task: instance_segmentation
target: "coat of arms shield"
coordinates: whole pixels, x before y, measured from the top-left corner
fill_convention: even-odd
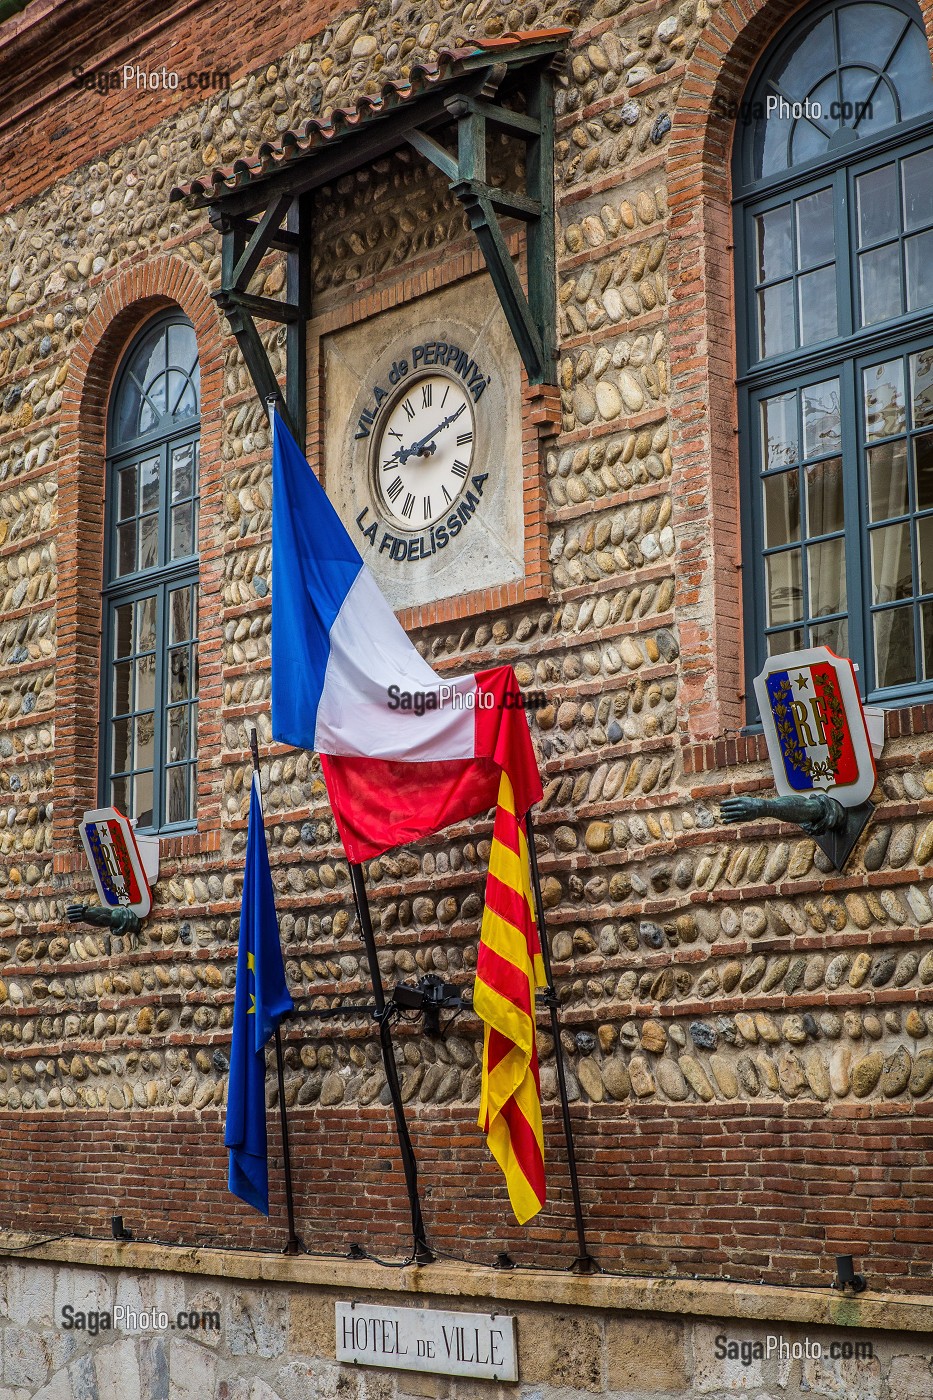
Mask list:
[[[822,792],[834,797],[845,807],[855,807],[867,801],[876,784],[876,769],[853,664],[824,645],[770,657],[754,683],[777,790],[782,796]]]

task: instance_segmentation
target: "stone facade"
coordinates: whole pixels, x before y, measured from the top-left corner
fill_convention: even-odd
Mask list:
[[[722,1286],[509,1276],[442,1265],[400,1280],[368,1265],[274,1262],[263,1275],[230,1254],[210,1253],[178,1263],[178,1252],[142,1248],[140,1260],[101,1268],[88,1259],[43,1263],[37,1259],[9,1264],[0,1301],[0,1394],[7,1400],[267,1400],[505,1400],[579,1400],[598,1394],[613,1400],[722,1400],[737,1394],[763,1400],[928,1400],[933,1383],[928,1304],[898,1309],[897,1300],[881,1295],[871,1304],[820,1300],[801,1290],[750,1288],[737,1304]],[[515,1316],[519,1377],[517,1385],[336,1362],[334,1302],[350,1298],[379,1307],[412,1307]],[[80,1313],[112,1319],[95,1334],[60,1323]]]
[[[546,597],[411,628],[418,647],[442,674],[511,661],[522,685],[548,694],[532,725],[546,786],[537,835],[586,1196],[599,1259],[692,1270],[729,1257],[730,1223],[698,1227],[693,1188],[737,1172],[722,1208],[745,1243],[735,1274],[758,1278],[768,1256],[786,1279],[819,1277],[824,1241],[875,1250],[893,1286],[928,1287],[921,1199],[929,1188],[933,1076],[933,705],[891,715],[872,822],[843,876],[798,831],[761,822],[737,831],[719,823],[718,800],[772,785],[760,740],[740,737],[731,329],[696,317],[700,283],[715,311],[716,217],[703,181],[728,185],[727,132],[701,123],[720,81],[741,87],[788,7],[697,2],[498,5],[430,0],[413,21],[396,5],[295,10],[241,44],[240,5],[206,4],[199,16],[163,17],[180,67],[203,51],[233,70],[230,91],[169,101],[164,93],[41,92],[42,119],[63,141],[14,177],[11,156],[29,118],[0,124],[0,1151],[14,1190],[6,1224],[74,1225],[102,1228],[128,1184],[112,1163],[85,1196],[99,1136],[152,1138],[170,1164],[173,1141],[204,1139],[216,1175],[230,1032],[252,725],[261,737],[268,832],[290,985],[322,1006],[368,987],[347,879],[316,757],[272,746],[269,718],[270,439],[261,405],[209,295],[219,286],[219,244],[204,215],[167,202],[169,189],[407,71],[458,37],[566,22],[574,31],[557,109],[560,421],[542,447],[550,568]],[[88,881],[73,823],[96,799],[103,416],[112,375],[129,338],[154,308],[180,304],[198,328],[203,388],[201,765],[198,832],[165,841],[153,913],[137,942],[67,927],[62,907]],[[436,173],[412,154],[387,158],[319,193],[315,208],[314,316],[337,316],[349,302],[475,255],[460,211]],[[432,970],[471,984],[490,831],[480,822],[369,863],[367,875],[387,980]],[[285,1093],[299,1133],[337,1143],[302,1180],[298,1216],[313,1216],[360,1120],[379,1163],[393,1155],[384,1078],[369,1027],[288,1031]],[[443,1044],[401,1034],[403,1093],[430,1166],[451,1135],[477,1149],[480,1026],[467,1016]],[[568,1229],[552,1042],[540,1039],[556,1206],[522,1237],[545,1259],[566,1261]],[[619,1215],[638,1139],[651,1144],[666,1175],[663,1228],[636,1192]],[[493,1173],[481,1170],[484,1198],[470,1205],[471,1240],[504,1239],[503,1196]],[[218,1239],[270,1240],[220,1190],[202,1230]],[[807,1240],[777,1227],[784,1195],[791,1218],[816,1198],[854,1194],[860,1210],[814,1212]],[[466,1201],[436,1193],[429,1227],[448,1243],[460,1239]],[[67,1170],[50,1196],[39,1179],[42,1141],[58,1142]],[[189,1224],[138,1202],[152,1233],[190,1239]],[[0,78],[32,40],[25,16],[0,52]],[[270,256],[252,290],[278,296],[284,268]],[[127,27],[123,46],[156,59],[158,42]],[[283,333],[265,335],[274,371],[284,372]],[[789,1141],[800,1168],[787,1179],[776,1165]],[[184,1205],[184,1188],[164,1173],[163,1198]],[[690,218],[704,218],[711,241],[699,245]],[[692,1129],[697,1155],[678,1150]]]

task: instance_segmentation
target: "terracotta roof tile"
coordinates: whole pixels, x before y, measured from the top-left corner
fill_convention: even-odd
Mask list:
[[[477,67],[477,60],[502,58],[506,62],[520,61],[525,51],[541,45],[562,46],[573,32],[568,27],[532,31],[510,32],[499,37],[472,41],[469,45],[439,50],[436,62],[413,65],[407,79],[387,81],[378,95],[363,95],[350,107],[336,107],[324,118],[309,117],[295,130],[286,130],[276,142],[262,142],[255,157],[238,159],[228,166],[217,166],[204,176],[171,190],[170,200],[189,200],[196,206],[204,206],[280,170],[291,162],[309,158],[318,150],[336,143],[352,132],[412,101],[424,93],[454,83],[460,75]]]

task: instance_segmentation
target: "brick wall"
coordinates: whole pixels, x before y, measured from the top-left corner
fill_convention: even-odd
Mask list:
[[[811,1103],[778,1107],[735,1103],[701,1115],[689,1106],[635,1105],[622,1118],[612,1105],[578,1106],[573,1116],[588,1243],[602,1269],[826,1285],[837,1253],[854,1253],[875,1290],[927,1291],[933,1230],[928,1213],[933,1176],[933,1106],[910,1118],[889,1106],[869,1105],[815,1115]],[[0,1155],[6,1185],[0,1227],[108,1238],[111,1214],[120,1213],[139,1240],[277,1250],[286,1240],[278,1116],[270,1113],[270,1216],[268,1222],[228,1194],[221,1113],[87,1113],[76,1135],[73,1115],[42,1112],[5,1126]],[[421,1110],[413,1129],[428,1237],[441,1253],[489,1265],[506,1248],[519,1264],[569,1268],[577,1248],[559,1115],[552,1105],[545,1120],[549,1202],[541,1215],[523,1230],[512,1222],[499,1177],[467,1112],[456,1107]],[[377,1106],[352,1110],[293,1110],[289,1116],[297,1229],[307,1250],[343,1254],[353,1242],[392,1259],[407,1257],[411,1240],[404,1182],[389,1128],[389,1108]]]

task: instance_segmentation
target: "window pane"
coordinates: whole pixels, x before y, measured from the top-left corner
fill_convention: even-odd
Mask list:
[[[797,425],[797,412],[796,395],[792,392],[765,399],[761,405],[762,429],[762,454],[766,469],[789,465],[797,462],[799,457]]]
[[[131,603],[118,607],[115,611],[114,634],[114,654],[117,658],[130,655],[133,650],[133,608]]]
[[[131,797],[130,798],[132,780],[127,778],[114,778],[110,784],[111,794],[110,801],[113,806],[124,815],[132,815],[130,807]]]
[[[173,644],[189,640],[191,635],[191,590],[188,586],[172,591],[169,596],[170,604],[170,643]]]
[[[795,628],[770,634],[767,639],[769,656],[771,656],[802,649],[804,644],[804,636],[802,628]]]
[[[794,311],[794,281],[786,281],[764,289],[758,293],[760,353],[762,357],[769,357],[794,349],[796,342]]]
[[[881,688],[912,683],[916,678],[914,648],[914,611],[912,606],[883,610],[874,615],[874,630],[876,661],[876,684]]]
[[[806,467],[808,526],[808,534],[812,537],[844,529],[843,479],[843,466],[841,457],[837,457]]]
[[[900,439],[868,450],[869,498],[870,519],[874,521],[888,519],[905,514],[908,509],[907,458],[906,442]]]
[[[933,603],[928,602],[921,605],[920,609],[922,641],[923,677],[928,680],[933,679]]]
[[[136,604],[137,651],[141,652],[154,649],[156,642],[156,598],[154,594],[144,599],[139,600]]]
[[[933,222],[933,150],[926,150],[903,160],[901,169],[902,173],[904,213],[904,229],[910,231],[925,227]]]
[[[193,526],[193,510],[191,502],[183,505],[172,508],[171,547],[171,559],[185,558],[194,553]]]
[[[128,713],[132,708],[132,682],[133,662],[121,662],[114,666],[113,714],[119,715]]]
[[[871,367],[863,372],[863,383],[866,436],[871,441],[901,433],[905,430],[904,374],[902,361],[898,359]]]
[[[799,277],[798,290],[800,321],[800,342],[804,345],[832,338],[837,334],[836,264],[831,265]]]
[[[802,269],[812,268],[833,260],[835,255],[833,211],[833,192],[831,186],[796,202],[798,252],[797,257],[797,266]]]
[[[913,426],[917,428],[933,426],[933,350],[928,349],[911,356],[910,361],[911,390]]]
[[[845,560],[845,547],[843,538],[836,538],[810,547],[807,552],[809,573],[809,609],[811,617],[819,617],[846,611]]]
[[[848,623],[846,617],[827,622],[822,622],[810,627],[810,645],[815,646],[825,645],[831,648],[837,655],[844,656],[848,655]]]
[[[933,509],[933,434],[927,433],[914,440],[916,502],[918,510]]]
[[[139,464],[141,499],[140,509],[143,513],[156,510],[159,504],[159,493],[160,465],[158,457],[145,460]]]
[[[197,358],[197,348],[194,328],[189,324],[178,322],[170,325],[168,329],[168,364],[183,368],[186,373],[190,372]]]
[[[841,450],[841,423],[839,382],[836,378],[804,388],[802,392],[802,401],[804,436],[804,456],[811,457]]]
[[[190,677],[190,660],[187,646],[170,651],[169,658],[170,686],[170,699],[174,701],[188,698],[190,693],[189,689]]]
[[[172,475],[171,496],[172,502],[176,503],[191,496],[194,488],[194,452],[192,443],[174,450],[172,456]]]
[[[136,512],[136,494],[137,472],[136,464],[123,469],[119,472],[118,507],[118,518],[122,520],[133,516]]]
[[[898,47],[887,71],[896,87],[900,109],[900,119],[905,122],[916,116],[927,116],[933,108],[933,78],[931,74],[930,54],[923,31],[913,24]]]
[[[134,572],[136,567],[136,521],[131,521],[118,527],[117,568],[117,575],[120,576]]]
[[[168,739],[167,750],[169,761],[176,761],[187,758],[189,754],[188,744],[190,731],[189,718],[189,708],[186,704],[169,709],[168,714]]]
[[[137,717],[135,724],[135,752],[134,763],[136,767],[151,767],[154,760],[154,716],[151,712]]]
[[[131,722],[125,718],[112,722],[112,748],[111,765],[114,772],[126,771],[132,767],[131,733]]]
[[[791,144],[793,164],[797,164],[824,156],[828,147],[829,139],[826,133],[813,123],[804,117],[796,122]]]
[[[803,598],[801,553],[798,548],[766,557],[766,579],[768,606],[768,625],[773,626],[799,621],[803,616]]]
[[[843,7],[837,11],[840,45],[840,56],[844,64],[857,64],[868,55],[880,65],[887,61],[904,27],[905,17],[902,12],[889,6],[877,4],[861,4]]]
[[[857,191],[859,242],[862,247],[898,235],[898,210],[897,169],[893,162],[859,176],[856,182]]]
[[[892,243],[859,256],[859,263],[862,315],[862,324],[867,325],[888,319],[902,313],[899,244]]]
[[[187,764],[179,767],[171,768],[166,772],[166,796],[167,818],[170,823],[185,821],[189,815],[188,802],[188,792],[189,772]]]
[[[910,530],[907,522],[874,530],[871,534],[871,544],[873,600],[876,604],[913,596],[913,581],[910,545]]]
[[[135,810],[133,814],[137,819],[140,826],[144,827],[153,826],[153,777],[152,772],[144,772],[136,775],[134,783],[134,802]]]
[[[763,479],[765,514],[765,546],[769,548],[800,540],[800,530],[799,473],[796,469]]]
[[[791,228],[791,206],[787,204],[756,217],[758,256],[758,282],[764,282],[787,276],[793,272],[793,246]]]
[[[135,707],[136,711],[154,709],[155,693],[155,655],[151,654],[140,658],[136,662],[136,684]]]
[[[933,516],[924,516],[917,521],[917,540],[919,575],[920,579],[919,592],[924,593],[933,593]]]
[[[154,567],[158,561],[158,516],[154,514],[147,516],[141,517],[139,521],[139,553],[138,568],[142,570]]]
[[[933,229],[906,240],[907,292],[907,310],[912,311],[926,308],[933,304]]]

